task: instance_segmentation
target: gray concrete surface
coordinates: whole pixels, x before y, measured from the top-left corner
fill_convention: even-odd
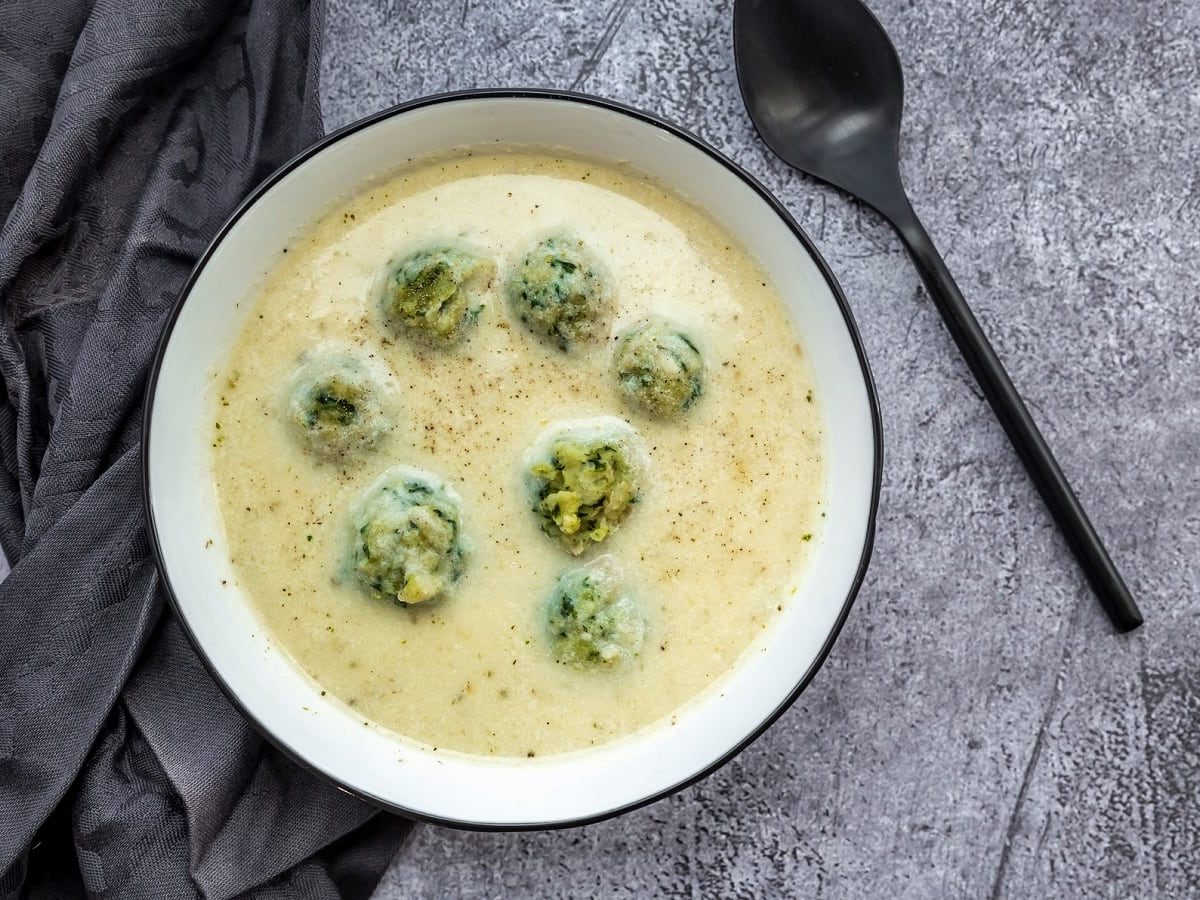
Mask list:
[[[733,764],[683,794],[612,822],[559,833],[487,836],[421,826],[399,853],[379,897],[1064,897],[1200,897],[1200,194],[1196,188],[1200,148],[1200,5],[1190,0],[963,0],[956,2],[873,1],[903,55],[908,81],[903,170],[918,207],[1145,608],[1149,624],[1130,638],[1114,637],[933,311],[895,237],[870,211],[788,171],[757,142],[739,101],[730,47],[730,0],[417,0],[383,3],[331,0],[324,70],[325,115],[331,128],[405,98],[450,88],[504,85],[571,86],[647,107],[698,132],[761,177],[814,235],[854,305],[880,388],[886,429],[887,461],[877,549],[868,581],[828,663],[792,711]]]

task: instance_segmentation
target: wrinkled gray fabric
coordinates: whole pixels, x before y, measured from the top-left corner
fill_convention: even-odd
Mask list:
[[[320,132],[316,83],[322,10],[296,0],[5,0],[0,3],[0,364],[0,544],[14,569],[0,587],[0,897],[332,897],[368,895],[408,826],[334,789],[282,757],[249,727],[210,680],[169,612],[149,554],[140,496],[139,428],[146,374],[162,324],[190,268],[220,224],[250,188]]]

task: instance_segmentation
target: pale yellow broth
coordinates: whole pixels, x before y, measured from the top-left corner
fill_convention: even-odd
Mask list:
[[[783,607],[820,535],[824,482],[821,418],[802,345],[778,297],[748,253],[694,206],[635,174],[575,160],[517,153],[477,154],[414,166],[345,203],[298,237],[269,268],[223,371],[214,374],[213,472],[236,579],[275,641],[328,693],[351,707],[366,721],[442,750],[524,757],[589,748],[665,719],[725,675]],[[618,559],[648,619],[647,639],[639,659],[617,670],[581,671],[556,663],[545,635],[543,608],[560,574],[581,564],[539,530],[522,479],[521,458],[545,427],[559,419],[619,415],[640,433],[650,460],[643,498],[620,529],[584,560],[606,552]],[[652,312],[678,323],[699,345],[709,366],[705,394],[678,422],[657,421],[622,404],[610,366],[611,342],[566,354],[539,341],[511,317],[501,293],[504,274],[535,240],[563,230],[586,241],[612,273],[618,298],[614,332]],[[466,574],[443,599],[405,608],[375,600],[341,576],[350,508],[363,489],[395,463],[425,468],[447,480],[463,498],[464,529],[473,546]],[[490,254],[500,268],[485,309],[466,341],[448,351],[422,348],[382,327],[378,282],[390,259],[433,240],[463,241]],[[395,429],[357,463],[325,463],[302,449],[282,418],[283,389],[307,352],[348,348],[391,375],[388,390]]]

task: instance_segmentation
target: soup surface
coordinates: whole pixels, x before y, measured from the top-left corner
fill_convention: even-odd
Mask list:
[[[224,370],[214,374],[213,473],[235,575],[274,639],[323,688],[373,724],[442,750],[521,757],[584,749],[665,719],[722,677],[788,600],[820,535],[824,482],[820,411],[802,346],[779,299],[749,255],[697,209],[638,175],[582,161],[514,153],[474,154],[417,165],[349,200],[302,234],[271,264]],[[568,233],[586,242],[612,278],[615,301],[612,335],[653,313],[680,327],[700,349],[707,369],[703,395],[676,420],[657,418],[629,405],[615,388],[612,336],[564,352],[520,325],[503,297],[504,279],[531,244],[551,233]],[[403,607],[373,597],[345,574],[353,506],[380,474],[397,464],[423,469],[445,481],[461,497],[462,529],[470,545],[462,576],[444,597]],[[542,531],[529,503],[526,453],[544,431],[565,419],[616,416],[635,429],[647,459],[641,497],[619,529],[577,559]],[[498,266],[482,311],[461,342],[445,349],[416,343],[384,327],[378,293],[390,260],[430,242],[465,242]],[[287,387],[304,361],[324,351],[354,353],[386,383],[384,405],[393,427],[366,452],[346,458],[324,458],[303,447],[286,420]],[[545,614],[559,576],[605,553],[617,562],[647,622],[641,652],[618,667],[576,668],[554,659]]]

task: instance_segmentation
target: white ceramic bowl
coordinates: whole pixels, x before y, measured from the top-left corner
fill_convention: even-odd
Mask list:
[[[144,451],[148,516],[162,574],[180,619],[211,672],[245,714],[280,748],[349,791],[406,815],[446,824],[479,828],[541,828],[592,821],[647,803],[704,776],[739,751],[781,714],[811,679],[832,646],[865,573],[872,543],[882,450],[878,411],[869,370],[845,298],[812,244],[777,201],[736,165],[699,140],[648,115],[594,98],[534,91],[487,91],[430,97],[370,117],[328,136],[278,170],[236,210],[195,267],[164,335],[148,391]],[[203,423],[211,377],[241,327],[264,267],[296,234],[334,204],[407,160],[495,143],[542,146],[603,161],[628,163],[697,203],[751,250],[781,293],[812,362],[825,416],[828,504],[821,544],[786,610],[722,682],[682,711],[674,727],[650,727],[630,737],[582,752],[527,760],[493,759],[422,750],[380,728],[370,728],[329,699],[272,644],[243,595],[220,584],[234,581],[224,546],[204,547],[207,537],[222,534]]]

